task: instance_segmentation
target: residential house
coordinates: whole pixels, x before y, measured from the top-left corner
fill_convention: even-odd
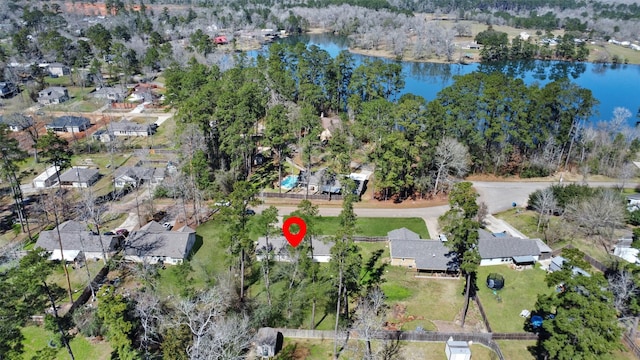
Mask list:
[[[388,232],[389,246],[392,265],[403,266],[413,269],[420,272],[454,274],[458,274],[458,266],[455,260],[455,255],[442,241],[436,240],[422,240],[418,234],[406,228],[402,228]]]
[[[631,246],[634,239],[619,239],[617,243],[614,247],[614,255],[628,262],[633,264],[640,265],[640,260],[638,256],[640,252],[640,249],[634,248]]]
[[[64,256],[65,261],[71,261],[81,256],[87,259],[101,259],[103,249],[108,259],[117,251],[120,244],[120,237],[115,235],[107,235],[103,234],[99,235],[94,232],[88,230],[87,226],[82,223],[72,220],[68,220],[52,230],[41,231],[35,246],[46,250],[52,252],[50,259],[55,260],[60,260]],[[60,250],[60,239],[62,243],[62,253]],[[60,233],[60,238],[58,238],[58,229]]]
[[[153,129],[151,125],[147,124],[139,124],[134,122],[128,121],[122,121],[118,122],[111,122],[108,126],[108,130],[112,135],[117,136],[124,136],[145,137],[149,136],[153,134]]]
[[[631,194],[626,196],[627,202],[627,209],[630,211],[635,211],[639,209],[640,209],[640,194]]]
[[[268,327],[264,327],[259,329],[256,335],[256,355],[261,358],[272,358],[281,350],[283,342],[283,337],[282,333],[273,328]]]
[[[79,167],[73,167],[60,175],[60,182],[62,187],[85,188],[89,187],[99,180],[100,176],[99,171],[96,169],[85,168]]]
[[[51,77],[59,77],[67,75],[71,74],[70,73],[70,68],[67,66],[63,64],[59,63],[55,62],[57,63],[53,63],[49,64],[47,68],[49,73]]]
[[[69,100],[69,96],[68,91],[65,87],[53,86],[54,87],[49,87],[42,90],[38,93],[38,103],[43,104],[41,105],[59,104]]]
[[[47,130],[52,130],[55,132],[65,132],[76,133],[84,131],[91,126],[91,122],[88,118],[76,116],[72,116],[64,115],[66,116],[57,117],[50,123],[45,126]]]
[[[103,87],[99,88],[90,95],[97,99],[108,100],[112,102],[122,102],[127,97],[128,93],[128,89],[123,86],[118,85],[111,87]]]
[[[100,129],[93,134],[91,136],[93,140],[98,141],[104,143],[110,142],[114,140],[114,136],[106,129]]]
[[[134,167],[121,167],[116,170],[114,174],[114,184],[116,188],[122,188],[128,185],[133,187],[137,187],[143,183],[147,183],[154,187],[161,183],[164,179],[165,173],[165,169],[161,168],[152,168],[136,166]]]
[[[568,260],[561,256],[557,256],[553,258],[552,257],[548,270],[549,272],[553,272],[561,270],[564,266],[565,262]],[[575,266],[573,266],[571,270],[574,275],[580,274],[581,275],[589,277],[592,275],[588,273],[588,272],[579,267]]]
[[[124,259],[130,261],[141,263],[159,264],[180,264],[190,256],[196,237],[195,231],[186,225],[176,231],[172,231],[155,221],[151,221],[140,229],[131,233],[128,237],[124,249]]]
[[[11,82],[0,82],[0,97],[5,98],[7,98],[15,96],[18,92],[18,88]]]
[[[30,117],[19,113],[15,113],[7,116],[0,115],[0,122],[8,126],[9,130],[16,132],[21,131],[33,125],[34,123],[33,119]]]
[[[495,265],[507,263],[513,263],[520,265],[532,264],[539,260],[541,250],[536,239],[525,239],[509,236],[505,233],[492,234],[481,228],[479,231],[478,248],[481,258],[480,266]]]
[[[471,350],[468,343],[464,341],[454,341],[451,336],[446,343],[445,348],[445,353],[447,357],[447,360],[470,360],[472,355]]]
[[[292,248],[284,236],[280,236],[268,237],[260,237],[256,245],[256,257],[258,261],[262,261],[264,259],[266,251],[271,252],[272,260],[280,262],[291,262],[290,251]],[[331,249],[335,243],[331,242],[325,242],[321,239],[317,238],[313,240],[313,261],[325,263],[330,261],[331,255]]]
[[[47,168],[44,172],[38,175],[32,182],[34,188],[40,188],[38,189],[46,188],[50,187],[57,183],[57,175],[56,173],[59,168],[58,166],[52,166]]]
[[[458,266],[455,253],[442,242],[438,240],[426,240],[422,239],[412,240],[403,240],[398,239],[394,240],[390,240],[389,245],[392,265],[408,267],[417,271],[438,274],[449,274],[453,275],[458,273]]]

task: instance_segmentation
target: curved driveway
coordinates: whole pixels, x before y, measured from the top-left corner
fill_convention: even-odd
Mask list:
[[[483,202],[487,205],[490,215],[511,208],[514,201],[518,207],[525,205],[530,193],[558,182],[556,181],[520,182],[512,181],[494,182],[474,181],[473,184],[479,195],[479,202]],[[438,234],[437,218],[449,209],[448,205],[418,208],[371,208],[361,203],[356,203],[354,210],[359,217],[418,217],[423,218],[432,237]],[[321,216],[338,216],[342,207],[335,207],[319,206],[319,212]],[[287,215],[296,210],[296,206],[286,205],[275,205],[279,210],[279,215]],[[587,182],[591,186],[615,187],[622,185],[618,182]],[[263,204],[256,207],[255,211],[260,212],[268,206]],[[635,186],[638,184],[630,184],[626,186]]]

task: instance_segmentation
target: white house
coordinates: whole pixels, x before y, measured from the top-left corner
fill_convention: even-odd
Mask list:
[[[454,341],[451,336],[446,343],[445,348],[445,352],[448,360],[471,360],[471,350],[468,343],[463,341]]]
[[[290,253],[293,249],[284,236],[276,236],[267,238],[260,237],[256,245],[256,257],[258,261],[262,261],[267,253],[265,252],[270,252],[273,260],[280,262],[290,262],[291,258]],[[323,242],[322,239],[316,238],[313,242],[313,261],[325,263],[330,261],[331,257],[331,253],[330,251],[334,244],[333,242]]]
[[[113,122],[108,125],[108,129],[109,133],[115,136],[124,136],[145,137],[149,136],[153,134],[153,130],[150,124],[139,124],[134,122],[128,121],[121,121],[119,122]]]
[[[538,239],[523,239],[515,237],[510,237],[503,233],[493,234],[481,229],[479,231],[478,248],[481,258],[480,266],[495,265],[509,263],[514,263],[519,265],[524,264],[532,264],[538,261],[541,254],[541,250]]]
[[[52,166],[47,168],[44,172],[38,175],[32,182],[34,188],[47,188],[54,185],[57,181],[56,171],[60,168],[56,166]]]
[[[51,130],[55,132],[65,132],[76,133],[84,131],[92,125],[89,119],[84,117],[64,115],[56,118],[50,123],[45,125],[46,129]]]
[[[184,226],[176,231],[171,231],[162,225],[154,221],[151,221],[140,229],[130,234],[124,246],[124,259],[133,262],[154,264],[158,263],[165,264],[180,264],[190,256],[192,248],[195,243],[195,231],[188,226]]]
[[[57,63],[53,63],[49,64],[47,68],[51,77],[59,77],[67,75],[71,74],[70,73],[70,68],[67,66],[63,64],[59,63],[55,62]]]

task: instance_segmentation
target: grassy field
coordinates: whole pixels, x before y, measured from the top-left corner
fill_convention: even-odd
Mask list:
[[[110,359],[112,350],[110,345],[105,341],[95,342],[90,340],[80,335],[76,335],[72,340],[70,344],[75,358],[80,359],[105,360]],[[24,351],[22,359],[26,360],[30,360],[35,356],[37,351],[47,346],[53,335],[42,327],[34,326],[28,326],[22,329],[22,333],[25,339],[23,341]],[[65,360],[70,357],[65,349],[60,349],[57,353],[56,359]]]
[[[508,265],[498,265],[494,266],[489,266],[479,267],[477,283],[479,290],[479,295],[493,331],[496,332],[523,332],[524,318],[520,317],[520,312],[525,309],[529,310],[533,310],[539,294],[554,291],[547,287],[544,281],[546,272],[538,268],[519,271],[511,269]],[[491,273],[499,273],[505,278],[505,287],[501,290],[497,292],[497,296],[486,286],[486,278]],[[497,300],[498,295],[502,301]]]
[[[499,340],[497,342],[505,358],[509,360],[536,360],[535,356],[531,353],[530,349],[535,346],[536,342],[534,341],[511,341]],[[605,360],[628,360],[635,359],[633,354],[625,349],[626,350],[619,350],[614,352],[608,356],[602,356],[598,359]],[[474,358],[475,360],[475,353]]]
[[[424,220],[420,218],[369,218],[363,217],[356,220],[356,235],[367,236],[386,236],[389,231],[405,227],[419,234],[421,238],[430,239]],[[317,223],[316,227],[318,228],[320,233],[327,235],[332,235],[336,233],[339,227],[339,217],[320,217],[316,219]]]

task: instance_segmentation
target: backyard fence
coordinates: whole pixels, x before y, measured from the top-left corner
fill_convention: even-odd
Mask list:
[[[83,305],[88,301],[92,294],[91,287],[93,287],[94,291],[97,291],[99,286],[107,275],[109,271],[109,267],[110,266],[106,265],[98,272],[94,278],[89,286],[85,287],[84,291],[77,300],[73,303],[65,316],[70,317],[77,308]],[[85,266],[89,266],[86,263]]]
[[[384,236],[353,236],[354,243],[355,242],[384,242],[388,241],[388,237]]]
[[[492,331],[490,324],[487,317],[484,309],[482,305],[479,297],[477,293],[474,298],[475,301],[478,307],[479,311],[481,315],[486,328],[489,333],[493,332]]]
[[[504,357],[497,343],[494,341],[491,333],[463,333],[412,331],[379,331],[372,335],[371,339],[392,340],[408,341],[417,342],[445,342],[452,338],[457,341],[461,341],[478,343],[487,347],[494,351],[497,355],[499,359],[504,360]],[[293,329],[279,328],[274,330],[281,332],[284,337],[293,338],[316,339],[335,339],[335,335],[334,331],[326,330],[313,330]],[[358,330],[347,332],[342,332],[338,333],[338,338],[346,338],[358,340],[364,340],[358,336]]]
[[[640,348],[630,336],[630,335],[627,331],[623,336],[622,340],[623,340],[624,344],[633,352],[636,358],[640,359]]]
[[[597,260],[589,255],[585,254],[584,253],[583,259],[589,263],[592,266],[602,272],[607,272],[610,268],[610,267]],[[552,253],[553,256],[557,256],[561,254],[564,249],[572,249],[576,248],[572,245],[567,245],[563,247],[555,250]]]

